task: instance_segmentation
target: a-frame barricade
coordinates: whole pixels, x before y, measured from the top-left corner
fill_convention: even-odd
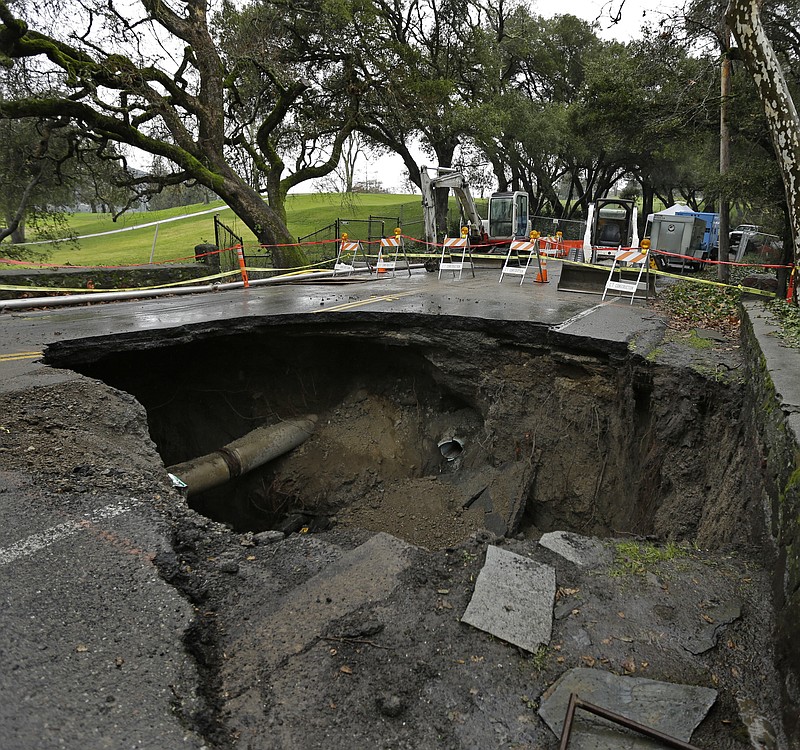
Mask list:
[[[367,267],[371,274],[372,270],[368,258],[364,250],[360,240],[350,241],[347,235],[343,234],[339,244],[337,255],[334,265],[333,273],[334,277],[338,273],[352,274],[355,269],[356,256],[360,253],[363,257]]]
[[[472,271],[473,278],[475,276],[474,265],[470,246],[469,237],[465,235],[459,238],[455,238],[445,237],[442,249],[442,253],[440,261],[438,278],[441,278],[442,271],[447,270],[452,271],[454,279],[458,271],[458,278],[461,278],[463,270],[465,264],[468,263]]]
[[[404,241],[399,229],[396,229],[395,236],[381,238],[380,242],[376,269],[378,274],[382,274],[390,272],[394,277],[398,262],[398,257],[402,254],[409,276],[412,276],[410,262],[405,250]],[[392,256],[390,261],[387,256]]]
[[[520,285],[524,284],[525,276],[529,269],[532,260],[535,256],[539,266],[540,277],[542,272],[541,265],[541,259],[539,253],[539,239],[533,239],[531,240],[513,240],[510,245],[500,276],[499,283],[502,283],[504,275],[517,275],[521,276]],[[527,255],[524,265],[522,263],[523,255]]]
[[[630,302],[631,306],[639,287],[642,276],[648,267],[649,259],[648,249],[627,249],[616,252],[602,298],[604,300],[609,291],[621,292],[620,297],[625,293],[630,293],[631,297]],[[622,272],[623,268],[630,268],[635,271],[638,266],[638,274],[635,279],[623,279]],[[615,272],[619,274],[619,280],[615,281],[614,276]]]

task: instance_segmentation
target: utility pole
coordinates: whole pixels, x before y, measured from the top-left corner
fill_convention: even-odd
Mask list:
[[[723,45],[721,69],[720,128],[720,172],[722,188],[719,198],[720,202],[719,243],[718,260],[728,262],[729,256],[730,206],[729,199],[725,183],[730,164],[730,134],[728,121],[731,65],[730,54],[730,31],[725,20],[723,19],[722,37]],[[729,279],[729,265],[721,263],[718,267],[718,281],[726,283]]]

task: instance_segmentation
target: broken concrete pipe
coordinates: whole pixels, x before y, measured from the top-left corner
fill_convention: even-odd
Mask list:
[[[317,421],[317,415],[308,415],[301,418],[285,421],[275,425],[265,425],[228,444],[213,453],[168,467],[166,471],[186,484],[187,495],[194,495],[223,484],[231,479],[246,473],[284,454],[303,443],[312,433]]]
[[[448,461],[452,461],[459,457],[463,453],[464,447],[464,441],[462,438],[452,437],[448,437],[438,441],[438,446],[442,456]]]

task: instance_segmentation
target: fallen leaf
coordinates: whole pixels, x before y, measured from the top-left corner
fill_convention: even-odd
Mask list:
[[[337,707],[336,703],[332,701],[330,701],[329,706],[332,710],[335,710]]]
[[[613,639],[609,637],[602,640],[601,643],[605,645],[609,645],[611,644]]]
[[[714,619],[708,615],[704,613],[701,616],[703,620],[705,620],[707,623],[712,624],[714,623]]]
[[[625,619],[625,614],[623,611],[619,611],[617,614],[619,618]]]
[[[89,650],[88,646],[81,644],[76,647],[76,652],[80,653],[84,653],[89,651]]]
[[[560,656],[557,657],[556,661],[559,663],[564,663],[565,659],[565,657],[560,655]]]
[[[438,588],[437,593],[441,595],[446,595],[450,593],[450,590],[445,588],[441,589],[439,589]]]
[[[735,666],[731,668],[731,673],[734,678],[736,678],[740,677],[740,670],[736,667]]]
[[[250,555],[246,557],[246,560],[250,561],[254,561],[256,560],[256,556],[252,555]]]
[[[344,665],[340,668],[340,672],[344,673],[345,674],[352,674],[353,672],[352,668],[346,665]]]
[[[581,656],[581,659],[587,666],[592,667],[594,666],[596,662],[595,658],[589,655],[583,655],[585,656]]]
[[[649,662],[645,661],[641,661],[640,665],[642,669],[646,669],[649,665]]]
[[[727,642],[727,647],[732,650],[734,650],[737,648],[735,642],[731,639],[730,638]]]
[[[632,658],[629,658],[622,662],[622,666],[625,672],[626,673],[631,674],[636,672],[636,665]]]
[[[574,616],[578,616],[576,615],[580,614],[580,610],[578,609],[573,609],[570,613]]]

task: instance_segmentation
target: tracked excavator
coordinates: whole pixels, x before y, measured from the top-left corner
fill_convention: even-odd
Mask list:
[[[496,252],[504,252],[503,242],[518,238],[527,238],[530,231],[529,206],[529,197],[525,191],[495,192],[489,197],[488,218],[484,219],[479,215],[467,181],[462,172],[454,168],[440,167],[429,167],[421,166],[420,171],[425,234],[425,241],[430,244],[435,244],[439,239],[436,225],[435,204],[435,191],[439,188],[446,188],[452,190],[459,204],[464,222],[468,226],[471,243],[495,243]],[[495,248],[486,248],[490,252]]]

